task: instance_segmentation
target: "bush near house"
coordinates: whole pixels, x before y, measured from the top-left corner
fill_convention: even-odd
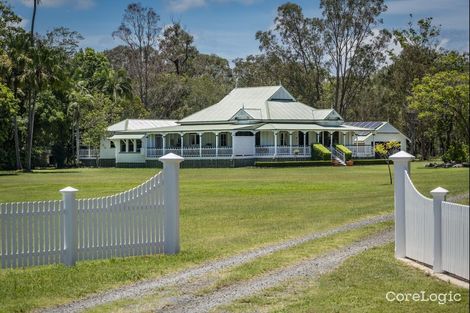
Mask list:
[[[385,159],[355,159],[354,161],[354,165],[380,165],[387,164],[387,160]]]
[[[312,159],[315,160],[324,160],[326,161],[331,160],[331,153],[326,147],[321,144],[312,144],[311,155],[312,153]]]
[[[328,166],[332,165],[331,161],[324,161],[320,160],[322,161],[290,161],[268,162],[255,162],[255,166],[258,167],[292,167],[313,166]]]
[[[336,144],[335,147],[338,150],[343,153],[344,153],[346,160],[347,161],[352,159],[352,151],[345,146],[340,144]]]

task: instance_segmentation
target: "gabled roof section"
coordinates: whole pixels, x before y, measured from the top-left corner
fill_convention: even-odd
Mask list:
[[[248,120],[259,119],[262,117],[258,116],[256,119],[253,115],[255,114],[252,113],[257,113],[256,111],[258,110],[254,109],[248,109],[242,108],[234,114],[230,119],[231,120]],[[255,115],[260,115],[261,114],[257,114]]]
[[[314,119],[317,120],[343,120],[343,118],[333,109],[316,109],[318,110],[314,110]]]
[[[251,115],[257,110],[260,118],[269,119],[269,110],[266,106],[266,102],[270,99],[274,99],[287,102],[295,100],[283,86],[267,86],[264,87],[235,88],[219,102],[187,117],[179,121],[183,124],[188,123],[196,123],[200,122],[204,123],[217,122],[228,122],[241,108],[248,108],[244,110]]]
[[[269,115],[266,119],[273,120],[313,120],[315,116],[315,109],[309,106],[302,103],[293,101],[293,102],[286,103],[283,101],[268,101],[266,104]]]
[[[156,128],[163,127],[173,126],[177,125],[176,120],[160,120],[138,119],[127,119],[122,121],[121,121],[108,127],[107,130],[111,132],[124,131],[136,131],[144,129]]]
[[[296,101],[296,100],[284,87],[280,86],[280,87],[268,100],[274,101],[279,100],[281,100]]]

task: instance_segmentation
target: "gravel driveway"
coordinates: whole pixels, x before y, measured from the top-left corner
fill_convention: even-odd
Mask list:
[[[315,232],[302,237],[248,251],[234,256],[219,260],[212,261],[190,269],[174,273],[155,279],[143,281],[132,285],[126,286],[103,293],[91,296],[91,297],[64,305],[43,310],[40,312],[77,312],[100,305],[127,298],[132,298],[144,296],[158,289],[170,286],[184,286],[191,280],[203,278],[207,275],[227,268],[241,265],[263,256],[282,250],[290,248],[309,241],[333,235],[339,233],[386,221],[393,220],[393,215],[389,214],[370,218],[347,224],[331,229],[325,231]],[[318,261],[311,261],[319,263],[330,262],[330,267],[336,266],[337,262],[352,254],[348,254],[347,251],[338,250],[336,256],[331,256],[332,259],[325,258]],[[253,285],[253,291],[262,287],[270,285],[270,281],[274,282],[283,280],[286,276],[283,269],[280,273],[278,278],[270,278],[265,282],[261,281]],[[244,296],[245,292],[236,290],[236,291],[227,291],[231,296],[227,298],[235,299]],[[351,251],[362,251],[365,246],[356,246],[350,246]],[[211,306],[212,300],[208,300],[200,303],[201,307]],[[182,311],[178,311],[181,309],[176,307],[172,309],[180,312],[193,312],[193,309]],[[220,300],[220,296],[212,296]],[[371,245],[375,241],[371,241]]]

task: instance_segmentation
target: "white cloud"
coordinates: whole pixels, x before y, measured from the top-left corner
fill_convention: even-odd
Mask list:
[[[49,7],[55,7],[70,6],[74,8],[75,9],[81,10],[88,9],[94,6],[95,4],[95,0],[43,0],[40,2],[40,6]],[[21,3],[29,7],[33,7],[33,0],[19,0]]]
[[[167,0],[168,4],[170,10],[176,12],[183,12],[189,10],[193,8],[203,7],[212,3],[231,3],[229,2],[240,3],[246,5],[250,5],[260,1],[261,0]]]
[[[27,18],[22,17],[24,16],[20,16],[21,20],[21,23],[20,21],[19,26],[23,28],[24,29],[25,29],[29,26],[30,20]]]
[[[468,29],[469,17],[468,12],[469,8],[469,4],[468,0],[445,0],[447,1],[439,0],[395,0],[386,2],[388,9],[385,14],[394,15],[407,15],[409,14],[433,17],[436,24],[441,24],[444,28],[461,29]]]
[[[206,4],[206,0],[170,0],[169,3],[169,7],[171,11],[180,12],[186,11],[193,8],[205,6]]]
[[[431,10],[449,9],[449,7],[461,5],[462,1],[460,0],[448,0],[444,1],[440,0],[394,0],[392,1],[387,1],[386,4],[388,7],[387,13],[392,14],[399,14],[422,13],[427,12]]]
[[[83,39],[80,43],[80,48],[85,48],[90,47],[96,50],[100,51],[108,49],[110,49],[116,46],[116,41],[111,37],[113,36],[105,35],[101,35],[85,34],[84,37],[84,41]]]

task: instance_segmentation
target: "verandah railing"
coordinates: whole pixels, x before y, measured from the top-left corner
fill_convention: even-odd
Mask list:
[[[183,149],[179,148],[167,148],[165,149],[147,148],[147,158],[156,158],[160,156],[164,153],[171,153],[182,156],[186,158],[212,158],[217,156],[222,157],[228,157],[232,156],[232,147],[221,147],[217,148],[209,147],[201,147],[203,148],[195,147],[184,147]]]
[[[162,253],[177,253],[179,249],[179,233],[178,224],[179,208],[178,199],[179,195],[178,170],[182,158],[169,154],[159,159],[164,163],[164,170],[142,184],[130,190],[112,196],[89,199],[75,199],[76,189],[69,187],[61,189],[63,200],[8,203],[0,203],[0,255],[2,268],[8,268],[60,263],[72,265],[78,260],[82,260]]]

